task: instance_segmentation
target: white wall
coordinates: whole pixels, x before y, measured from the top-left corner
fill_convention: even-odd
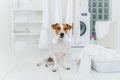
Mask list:
[[[7,72],[8,72],[11,67],[12,61],[11,45],[11,26],[10,21],[11,11],[10,13],[11,5],[11,0],[0,0],[0,80],[1,80],[1,79],[6,73]]]
[[[119,10],[120,4],[120,0],[112,0],[112,19],[114,26],[115,32],[114,30],[115,35],[114,36],[115,42],[115,46],[116,50],[120,52],[120,8]]]
[[[109,33],[108,32],[107,36],[105,36],[105,37],[101,39],[97,39],[97,44],[108,48],[114,49],[115,47],[115,37],[114,39],[115,33],[115,27],[113,26],[115,26],[113,22],[113,21],[110,22],[110,26]]]
[[[118,0],[109,0],[111,1],[110,4],[110,13],[111,21],[109,34],[102,39],[98,40],[97,39],[97,44],[102,45],[102,46],[116,49],[118,47],[118,43],[120,46],[120,43],[117,42],[120,42],[120,38],[119,40],[120,37],[117,36],[120,36],[116,34],[118,34],[119,31],[120,33],[120,29],[118,29],[119,27],[118,28],[120,21],[119,23],[120,19],[119,21],[120,13],[119,15],[120,10],[118,9],[120,6],[120,1]]]

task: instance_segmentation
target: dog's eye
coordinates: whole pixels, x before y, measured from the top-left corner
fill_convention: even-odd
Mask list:
[[[59,30],[60,30],[60,27],[56,28]]]
[[[67,30],[67,28],[64,28],[64,30]]]

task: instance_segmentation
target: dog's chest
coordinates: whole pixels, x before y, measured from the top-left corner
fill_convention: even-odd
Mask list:
[[[65,56],[67,49],[66,51],[66,47],[67,47],[65,43],[56,43],[54,46],[54,50],[53,50],[55,55],[57,58],[58,59],[62,58],[63,56],[64,58],[64,54]]]
[[[57,43],[54,45],[55,52],[65,52],[66,48],[67,47],[65,43],[62,42],[60,43],[61,42]]]

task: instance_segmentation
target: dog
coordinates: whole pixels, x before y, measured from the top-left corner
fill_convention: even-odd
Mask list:
[[[52,27],[54,35],[53,38],[52,43],[49,49],[49,54],[48,54],[40,60],[39,59],[39,63],[36,65],[39,66],[44,62],[46,62],[46,66],[47,68],[48,64],[53,64],[53,68],[52,71],[55,72],[57,71],[58,67],[58,63],[60,60],[64,60],[62,61],[63,63],[63,68],[67,69],[65,70],[70,70],[70,68],[68,60],[70,57],[69,58],[70,54],[70,51],[69,53],[70,49],[70,39],[69,37],[70,31],[72,28],[72,26],[68,24],[61,23],[58,23],[51,25],[51,29]]]

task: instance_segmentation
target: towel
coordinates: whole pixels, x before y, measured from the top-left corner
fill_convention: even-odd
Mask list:
[[[120,58],[120,55],[115,52],[114,50],[105,48],[101,46],[92,44],[90,45],[85,47],[81,52],[79,56],[80,61],[79,70],[79,74],[80,72],[79,76],[81,80],[90,80],[91,78],[91,74],[90,76],[91,72],[91,59],[92,61],[94,57],[95,58],[101,60],[110,60]]]
[[[92,44],[84,48],[81,52],[79,56],[80,61],[81,60],[79,68],[79,72],[84,74],[89,75],[91,70],[91,58],[96,58],[102,60],[107,59],[105,60],[109,59],[120,58],[120,55],[115,52],[114,50],[105,48],[101,46]]]
[[[96,21],[96,26],[95,24],[96,28],[95,26],[96,31],[96,35],[98,39],[101,39],[105,37],[109,32],[110,25],[110,21]]]
[[[91,80],[91,56],[87,54],[85,54],[82,59],[79,66],[79,79],[82,80]],[[86,76],[87,76],[87,77],[86,78]]]

